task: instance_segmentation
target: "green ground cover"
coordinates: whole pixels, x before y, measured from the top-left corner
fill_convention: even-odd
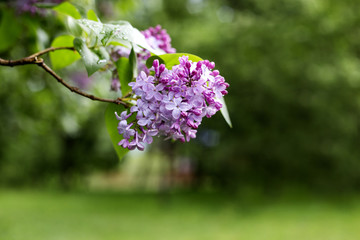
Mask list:
[[[229,199],[218,195],[210,194],[195,195],[180,194],[165,198],[150,194],[90,193],[69,193],[2,190],[0,194],[0,240],[26,240],[30,239],[43,240],[111,240],[115,239],[138,240],[146,239],[167,240],[228,240],[255,240],[260,239],[273,240],[294,240],[298,239],[315,240],[345,240],[359,239],[360,233],[360,197],[355,197],[332,200],[328,198],[306,198],[301,200],[294,198],[250,201]]]

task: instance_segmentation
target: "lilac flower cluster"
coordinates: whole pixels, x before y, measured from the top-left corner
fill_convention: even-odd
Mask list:
[[[151,27],[141,32],[144,36],[150,46],[155,49],[160,49],[167,53],[175,53],[176,51],[171,45],[171,39],[166,30],[159,25],[155,27]],[[137,58],[138,72],[144,71],[147,74],[149,74],[149,70],[146,66],[146,61],[151,55],[150,51],[144,49],[139,53],[137,54]],[[117,46],[112,49],[110,54],[113,61],[117,61],[120,57],[124,57],[128,58],[130,54],[130,49],[125,47]],[[119,79],[118,78],[116,68],[113,72],[113,75],[111,85],[111,90],[118,91],[120,87]]]
[[[118,129],[119,134],[124,138],[117,144],[123,147],[131,150],[136,148],[140,150],[144,150],[144,143],[150,144],[153,140],[153,137],[162,135],[170,139],[179,140],[184,142],[196,137],[197,129],[201,123],[203,117],[210,117],[216,113],[222,106],[218,99],[227,94],[226,90],[229,85],[217,70],[212,70],[216,64],[207,60],[196,62],[189,61],[187,55],[179,58],[180,64],[175,66],[170,70],[166,69],[164,64],[159,65],[159,61],[155,60],[151,69],[155,75],[148,75],[143,72],[137,77],[136,81],[129,84],[132,88],[133,92],[137,98],[136,105],[131,107],[130,112],[124,111],[119,115],[115,112],[116,118],[119,120]]]
[[[151,27],[141,32],[144,36],[150,46],[155,49],[160,49],[164,51],[166,53],[175,53],[176,51],[171,45],[171,39],[166,30],[164,29],[159,25],[155,26],[157,27]],[[144,52],[148,55],[146,59],[150,57],[150,53],[147,51]]]
[[[175,53],[176,49],[172,48],[171,43],[171,39],[166,30],[164,29],[159,25],[155,26],[157,27],[151,27],[141,32],[150,46],[155,49],[160,49],[164,51],[166,53]],[[112,50],[111,55],[111,56],[115,62],[117,60],[121,57],[129,57],[130,51],[127,47],[117,46]],[[144,49],[142,52],[138,53],[138,59],[141,61],[145,61],[151,56],[150,52]]]
[[[160,49],[164,51],[166,53],[175,53],[176,51],[171,45],[171,39],[166,30],[164,29],[159,25],[155,26],[157,27],[151,27],[141,32],[144,36],[150,46],[155,49]],[[149,70],[146,66],[146,61],[151,55],[151,53],[145,49],[143,51],[137,54],[138,62],[138,66],[139,72],[143,71],[149,74]]]

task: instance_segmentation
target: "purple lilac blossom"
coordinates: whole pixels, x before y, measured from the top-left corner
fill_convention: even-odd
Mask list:
[[[175,66],[170,70],[166,69],[163,64],[160,65],[158,60],[154,60],[152,69],[155,76],[147,75],[142,71],[135,81],[128,85],[132,87],[133,93],[137,99],[136,104],[130,109],[130,113],[123,111],[120,117],[115,113],[119,121],[118,128],[119,134],[125,138],[117,144],[123,147],[132,150],[136,148],[140,150],[144,150],[144,143],[151,144],[154,136],[164,136],[168,139],[180,140],[184,142],[196,137],[197,130],[204,116],[209,118],[222,108],[219,98],[227,94],[226,90],[229,86],[217,70],[212,70],[216,64],[207,60],[196,62],[190,61],[187,56],[179,57],[180,64]],[[134,120],[128,123],[127,120],[132,115]]]
[[[36,4],[41,3],[50,3],[59,4],[65,0],[15,0],[12,4],[16,9],[19,14],[27,12],[33,15],[38,13],[39,14],[44,14],[45,10],[37,7]]]
[[[150,46],[156,49],[160,49],[164,51],[166,53],[175,53],[176,51],[171,45],[171,39],[166,30],[164,29],[159,25],[155,26],[157,27],[151,27],[143,31],[142,32]]]
[[[176,51],[171,45],[171,39],[166,30],[159,25],[155,27],[151,27],[141,32],[144,36],[150,46],[155,49],[159,49],[167,53],[175,53]],[[146,66],[146,60],[152,55],[149,51],[144,48],[141,52],[137,53],[137,60],[138,72],[145,72],[149,76],[149,70]],[[128,58],[130,54],[130,49],[122,46],[113,46],[110,51],[111,51],[110,56],[115,63],[120,57],[124,57]],[[120,89],[117,86],[116,82],[112,81],[111,90],[116,91]],[[114,80],[117,76],[113,75]]]
[[[149,45],[153,48],[162,50],[166,53],[175,53],[176,49],[171,47],[171,39],[166,30],[164,29],[159,25],[155,26],[157,27],[151,27],[141,32],[144,36]],[[149,75],[149,71],[145,64],[147,59],[151,56],[151,54],[148,50],[144,49],[143,51],[137,54],[138,62],[138,68],[139,72],[143,71]]]
[[[151,27],[141,32],[144,36],[147,42],[151,47],[155,49],[159,49],[165,52],[166,53],[175,53],[176,49],[172,48],[171,43],[171,39],[166,30],[164,29],[159,25],[155,26],[157,27]],[[117,61],[120,57],[129,57],[130,51],[130,49],[122,46],[115,46],[111,51],[111,56],[113,60],[113,61]],[[139,61],[144,64],[146,61],[151,55],[149,51],[144,49],[139,53],[137,55]]]

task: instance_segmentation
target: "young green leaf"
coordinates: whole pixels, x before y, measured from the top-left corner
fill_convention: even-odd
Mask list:
[[[226,100],[222,97],[216,100],[219,100],[222,105],[222,108],[220,109],[221,113],[223,116],[225,120],[231,129],[232,127],[232,125],[229,113],[228,112],[227,107],[225,101]]]
[[[132,81],[133,77],[133,73],[131,64],[128,58],[122,57],[120,57],[118,61],[115,62],[115,63],[118,73],[121,88],[121,92],[123,96],[127,94],[131,89],[129,85],[128,84]]]
[[[56,50],[58,51],[50,52],[50,58],[54,69],[60,69],[65,67],[71,64],[81,58],[81,56],[75,51],[63,50]],[[51,45],[53,47],[72,47],[73,45],[74,37],[70,35],[62,35],[54,39]]]
[[[83,32],[82,28],[79,25],[75,19],[69,16],[67,16],[66,19],[66,25],[69,32],[73,35],[77,37],[81,37]]]
[[[110,55],[108,51],[107,51],[105,47],[97,47],[99,48],[95,48],[91,50],[100,57],[100,59],[108,60],[110,59]]]
[[[104,24],[99,22],[86,19],[79,19],[77,21],[81,27],[87,34],[93,38],[99,39],[101,43],[105,46],[111,42],[116,42],[131,49],[133,46],[139,46],[148,50],[155,54],[163,54],[164,52],[159,49],[153,49],[147,42],[145,38],[140,31],[133,27],[129,22],[125,21],[119,21],[107,24]],[[134,50],[139,51],[139,47]]]
[[[164,60],[160,57],[162,55],[154,55],[150,57],[146,60],[146,64],[147,68],[151,68],[153,65],[153,61],[157,59],[159,62],[159,64],[165,64]]]
[[[100,22],[100,19],[99,19],[94,11],[95,10],[90,9],[87,13],[87,17],[88,19],[93,21]]]
[[[133,75],[132,73],[132,78],[136,78],[138,73],[137,58],[137,56],[135,52],[134,47],[132,47],[129,57],[129,61],[132,71]]]
[[[107,59],[103,56],[98,56],[99,52],[98,50],[96,55],[96,50],[90,50],[85,43],[83,39],[79,38],[75,38],[73,42],[74,42],[74,46],[75,48],[79,53],[83,60],[84,64],[89,76],[91,75],[106,65],[107,61]]]
[[[65,14],[70,16],[74,18],[75,19],[80,19],[81,17],[81,15],[74,5],[73,5],[67,1],[66,1],[62,3],[53,8],[53,10],[57,11],[57,12]]]
[[[179,57],[186,56],[193,62],[195,62],[202,61],[203,59],[195,55],[186,53],[170,53],[172,54],[167,54],[157,55],[151,56],[146,62],[147,67],[150,68],[152,65],[154,60],[157,59],[158,59],[161,65],[161,63],[165,64],[166,68],[170,69],[175,65],[176,65],[180,64],[179,59]]]
[[[119,121],[117,120],[115,116],[115,111],[119,114],[126,109],[123,105],[118,105],[111,103],[109,103],[106,109],[105,114],[105,119],[106,127],[115,150],[120,161],[123,158],[129,150],[124,148],[120,146],[118,146],[118,142],[122,141],[122,136],[118,134],[117,128],[118,124]]]

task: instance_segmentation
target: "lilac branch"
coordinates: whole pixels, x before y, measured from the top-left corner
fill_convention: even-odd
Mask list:
[[[78,88],[70,85],[67,83],[58,75],[47,65],[45,63],[43,59],[38,57],[44,54],[54,51],[61,50],[76,50],[72,47],[52,47],[43,50],[39,52],[33,54],[27,57],[16,60],[8,60],[0,58],[0,66],[7,66],[11,67],[25,65],[34,64],[42,68],[54,78],[61,84],[72,92],[95,101],[99,101],[103,102],[114,103],[120,105],[120,104],[126,107],[129,107],[129,103],[125,102],[123,98],[111,99],[100,98],[82,91]]]
[[[30,58],[34,57],[38,57],[44,54],[55,51],[60,50],[69,50],[76,51],[74,47],[52,47],[45,49],[39,52],[35,53],[28,57]]]

